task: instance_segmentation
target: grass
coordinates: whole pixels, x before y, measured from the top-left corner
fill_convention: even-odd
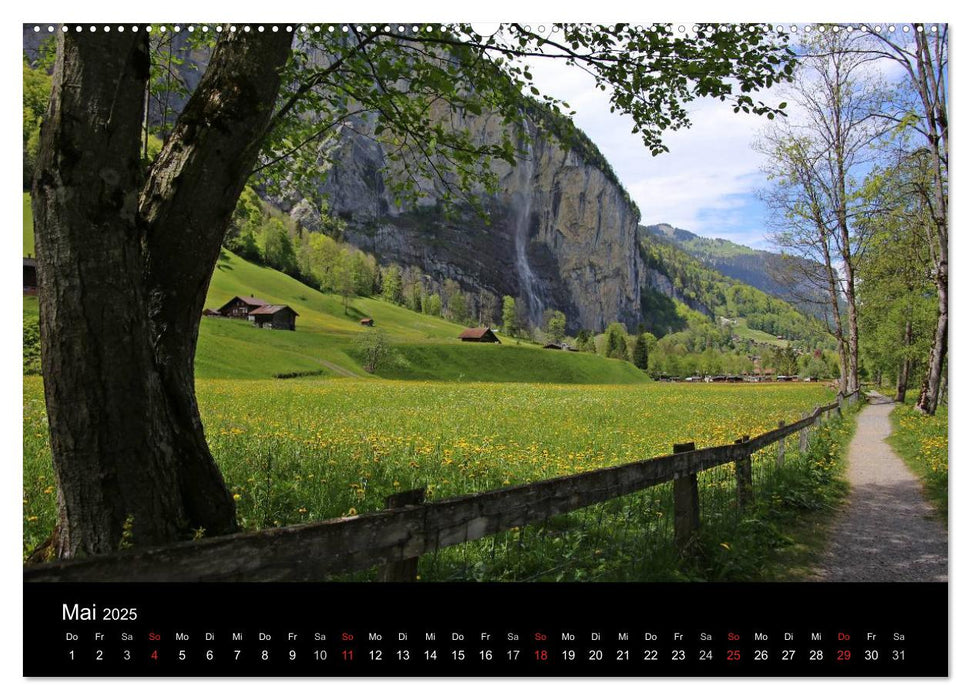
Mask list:
[[[541,350],[532,345],[515,345],[507,343],[502,345],[484,344],[467,344],[457,349],[453,346],[442,344],[406,344],[396,346],[398,362],[378,371],[381,376],[394,379],[464,381],[479,378],[489,378],[495,381],[512,382],[546,382],[564,384],[642,384],[647,381],[644,373],[625,361],[604,358],[587,353]]]
[[[855,416],[862,404],[844,409],[845,419],[830,421],[818,428],[805,455],[793,454],[787,457],[786,468],[769,474],[753,509],[746,518],[725,521],[720,528],[710,528],[703,542],[703,554],[695,565],[706,580],[807,581],[812,577],[817,563],[830,539],[830,527],[838,507],[848,494],[849,485],[845,478],[847,450],[856,428]],[[774,445],[762,459],[775,460]]]
[[[35,256],[34,239],[34,232],[30,194],[24,191],[23,196],[23,257]]]
[[[40,374],[40,337],[38,307],[37,296],[24,296],[23,301],[23,372],[27,376]]]
[[[237,503],[239,521],[246,530],[312,521],[381,509],[386,495],[425,485],[432,500],[569,474],[670,452],[673,443],[694,440],[698,447],[729,442],[743,434],[755,435],[831,399],[829,391],[817,385],[742,386],[649,384],[642,386],[598,386],[384,381],[341,378],[239,381],[198,380],[198,397],[210,445]],[[578,564],[544,577],[669,579],[685,576],[670,559],[670,547],[631,546],[641,537],[668,543],[657,531],[671,524],[664,487],[552,520],[546,524],[453,548],[422,560],[424,578],[527,579],[569,561]],[[28,552],[50,533],[57,513],[40,377],[24,377],[24,552]],[[742,575],[722,568],[711,568],[711,576]],[[653,552],[651,559],[633,561],[630,556]],[[536,536],[540,546],[525,547]]]
[[[353,344],[349,341],[335,341],[320,333],[309,332],[303,329],[297,332],[276,331],[258,328],[243,320],[212,318],[202,318],[196,357],[196,376],[205,379],[261,379],[284,373],[319,370],[330,376],[339,376],[333,365],[349,373],[364,375],[364,371],[346,352]]]
[[[779,347],[787,347],[789,343],[785,340],[779,338],[766,332],[748,327],[744,319],[736,319],[736,324],[732,326],[732,333],[743,339],[747,339],[759,343],[771,345]]]
[[[914,411],[911,405],[905,404],[896,407],[891,414],[893,429],[888,442],[921,481],[925,495],[934,507],[939,518],[946,524],[948,517],[948,406],[939,406],[935,416],[926,416]]]

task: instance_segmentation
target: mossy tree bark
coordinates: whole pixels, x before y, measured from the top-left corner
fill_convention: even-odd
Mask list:
[[[235,531],[235,506],[208,448],[195,397],[193,362],[205,295],[234,206],[259,153],[280,87],[280,71],[291,48],[292,33],[228,34],[218,42],[208,68],[146,178],[139,158],[149,67],[148,33],[59,34],[51,103],[42,131],[41,153],[32,189],[38,262],[42,362],[53,460],[58,486],[59,520],[54,542],[56,555],[63,558],[112,551],[128,540],[137,546],[172,542],[202,528],[207,535]]]

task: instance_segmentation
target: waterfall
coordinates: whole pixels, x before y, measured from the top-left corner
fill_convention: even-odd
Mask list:
[[[538,280],[530,265],[527,253],[533,204],[533,180],[535,172],[535,163],[533,149],[528,130],[528,123],[524,122],[526,160],[519,165],[524,172],[525,185],[522,191],[524,197],[518,202],[514,233],[515,258],[521,293],[527,304],[530,324],[537,327],[541,326],[544,306],[538,292]]]

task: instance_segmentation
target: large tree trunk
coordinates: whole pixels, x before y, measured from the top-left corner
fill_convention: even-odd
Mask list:
[[[849,378],[848,352],[841,314],[839,284],[835,273],[829,248],[828,233],[821,220],[817,220],[817,229],[819,237],[818,244],[823,256],[823,262],[827,276],[827,290],[834,323],[833,335],[837,342],[837,350],[840,375],[838,389],[841,394],[846,394]]]
[[[45,121],[33,198],[40,292],[42,366],[59,505],[56,553],[61,557],[107,552],[124,544],[147,545],[172,541],[200,529],[214,535],[236,530],[235,508],[206,444],[194,394],[192,365],[203,301],[228,218],[258,152],[279,86],[279,72],[293,39],[289,34],[239,35],[222,39],[206,74],[143,188],[139,157],[145,90],[150,70],[147,33],[59,34],[51,104]]]
[[[929,356],[927,370],[915,407],[916,411],[933,416],[937,408],[944,365],[947,352],[948,340],[948,304],[947,271],[946,264],[939,265],[936,277],[938,292],[938,316],[934,339]]]
[[[178,432],[184,437],[177,446],[183,455],[175,460],[183,485],[185,503],[195,525],[215,534],[236,528],[235,509],[206,443],[195,395],[194,364],[199,325],[209,284],[235,205],[260,152],[280,85],[280,71],[291,48],[292,34],[282,31],[271,35],[241,34],[216,46],[203,79],[183,111],[152,168],[140,198],[140,211],[146,231],[146,281],[149,294],[155,360]]]
[[[895,402],[902,403],[906,402],[906,393],[910,378],[911,360],[908,356],[901,361],[897,376],[896,385]],[[905,325],[903,344],[904,348],[908,350],[911,345],[913,332],[912,323],[909,319]]]
[[[840,139],[835,145],[835,153],[837,180],[836,185],[836,204],[839,251],[845,279],[842,287],[846,301],[848,333],[846,340],[846,359],[847,375],[845,393],[851,393],[859,390],[859,327],[856,294],[856,271],[853,259],[850,228],[847,216],[847,201],[844,144]],[[841,113],[837,102],[835,131],[842,136]]]
[[[843,286],[846,302],[848,334],[846,338],[846,354],[847,378],[845,392],[850,393],[856,392],[859,388],[859,316],[856,295],[856,274],[851,247],[851,239],[848,224],[845,219],[845,215],[840,213],[840,252],[846,280]],[[843,192],[843,181],[841,180],[839,191]],[[842,165],[840,171],[842,177]]]
[[[948,309],[948,194],[947,186],[948,170],[948,121],[945,85],[937,79],[937,69],[943,65],[945,49],[942,38],[935,39],[935,51],[932,52],[928,37],[922,33],[915,32],[917,51],[915,84],[924,108],[925,134],[932,163],[933,196],[929,199],[933,224],[929,231],[928,241],[935,258],[935,282],[938,293],[938,320],[933,344],[928,357],[928,367],[915,408],[919,412],[932,415],[936,412],[947,351]]]
[[[128,522],[132,537],[145,543],[171,540],[186,523],[176,475],[169,467],[167,453],[173,448],[168,414],[158,374],[154,372],[146,296],[144,292],[137,196],[140,174],[139,151],[144,89],[149,71],[148,42],[144,36],[110,33],[89,35],[59,34],[51,105],[43,129],[37,176],[32,189],[38,265],[43,374],[54,467],[58,485],[59,525],[56,549],[59,557],[108,551],[119,547]]]
[[[946,406],[948,402],[948,377],[946,359],[945,357],[944,367],[941,376],[938,394],[938,408],[942,405]]]
[[[848,295],[847,302],[847,309],[849,332],[847,340],[847,394],[859,390],[859,334],[858,311],[855,299]]]

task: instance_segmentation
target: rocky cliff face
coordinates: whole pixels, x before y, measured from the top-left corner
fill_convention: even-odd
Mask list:
[[[427,182],[430,194],[411,210],[396,207],[386,182],[385,155],[382,146],[366,136],[366,124],[359,124],[341,136],[322,188],[332,212],[348,221],[346,236],[350,242],[374,254],[381,262],[418,266],[435,280],[454,279],[467,289],[484,288],[498,295],[512,295],[522,300],[533,324],[540,325],[544,308],[564,310],[571,329],[586,328],[600,330],[617,319],[633,327],[640,319],[640,288],[645,271],[637,249],[638,213],[612,175],[585,160],[578,150],[564,147],[534,124],[526,122],[529,139],[523,146],[524,155],[513,168],[505,164],[495,166],[500,184],[498,193],[485,196],[489,222],[469,211],[448,218],[440,211],[436,185]],[[504,127],[496,116],[482,116],[466,123],[479,141],[498,140]],[[291,207],[291,216],[313,229],[315,211],[305,200]]]
[[[487,223],[470,211],[447,217],[440,211],[437,183],[422,183],[430,194],[412,209],[397,208],[386,182],[384,148],[370,136],[368,121],[359,119],[328,147],[331,163],[320,186],[332,212],[348,221],[346,236],[351,243],[375,255],[382,262],[418,266],[428,275],[433,288],[450,277],[468,290],[485,289],[500,297],[508,294],[522,300],[534,325],[540,325],[544,309],[558,309],[566,313],[571,332],[582,328],[601,330],[617,319],[633,328],[641,319],[641,286],[646,275],[637,244],[638,212],[603,162],[594,145],[581,136],[578,148],[565,148],[535,123],[525,122],[530,138],[523,148],[526,154],[513,168],[503,163],[495,167],[501,183],[497,194],[486,197]],[[320,228],[319,212],[311,202],[318,199],[293,192],[289,197],[273,201],[309,229]],[[176,49],[185,53],[179,71],[188,90],[194,89],[208,62],[208,50],[184,47],[180,38]],[[465,118],[459,126],[470,129],[480,143],[499,142],[505,127],[495,115]],[[24,49],[36,51],[41,39],[25,26]],[[169,95],[170,109],[177,112],[184,104],[184,96]]]

